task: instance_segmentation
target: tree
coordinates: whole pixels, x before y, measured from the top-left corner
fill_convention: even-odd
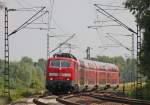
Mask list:
[[[38,65],[44,72],[46,69],[46,64],[47,64],[46,60],[41,58],[41,59],[38,60]]]
[[[33,65],[32,59],[28,57],[23,57],[20,62],[21,63],[26,63],[30,65]]]
[[[130,10],[136,17],[137,22],[140,27],[144,32],[143,33],[144,37],[143,41],[142,48],[140,55],[141,66],[142,68],[142,72],[149,80],[150,78],[150,0],[127,0],[125,4],[125,7],[130,9]]]
[[[143,88],[143,98],[146,99],[150,99],[150,94],[149,90],[150,86],[150,0],[126,0],[125,7],[130,9],[130,10],[136,17],[137,23],[140,27],[140,28],[143,32],[143,39],[142,48],[140,52],[140,56],[141,68],[141,73],[147,78],[146,80],[146,84]]]
[[[150,6],[150,0],[126,0],[125,5],[125,7],[130,9],[131,12],[135,15],[136,15],[137,18],[138,16],[139,14],[140,16],[141,17],[145,16],[145,14],[148,10]]]

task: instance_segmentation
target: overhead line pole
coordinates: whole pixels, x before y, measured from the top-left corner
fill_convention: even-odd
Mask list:
[[[21,29],[25,27],[24,25],[28,24],[26,25],[28,25],[33,22],[32,20],[29,24],[28,22],[34,18],[36,16],[42,11],[46,8],[44,7],[40,10],[30,18],[20,26],[15,30],[8,35],[9,36],[13,35],[14,34],[20,30]],[[44,14],[45,14],[45,13],[44,12]],[[41,18],[41,15],[40,16]],[[34,19],[34,21],[35,21],[35,20]]]
[[[4,67],[4,96],[9,97],[7,98],[11,99],[10,94],[10,83],[9,78],[10,80],[9,75],[10,75],[9,72],[10,72],[9,69],[9,37],[22,29],[25,28],[25,27],[33,22],[38,19],[46,13],[47,12],[45,12],[39,16],[37,18],[33,19],[35,17],[46,8],[44,7],[35,14],[24,23],[19,27],[15,30],[9,34],[8,29],[9,24],[8,23],[8,12],[10,11],[14,11],[14,9],[8,9],[6,6],[5,8],[5,39],[4,43],[5,41],[4,47],[5,45],[4,55],[5,59],[3,60],[5,60]]]
[[[94,6],[96,6],[98,9],[96,9],[97,11],[109,18],[111,18],[113,20],[123,27],[122,26],[131,32],[134,33],[137,35],[137,32],[136,32],[132,29],[123,23],[123,22],[122,22],[110,14],[99,6],[98,6],[98,4],[94,4]],[[99,11],[102,10],[103,12]],[[101,9],[99,10],[99,9]],[[103,13],[104,12],[104,13]]]
[[[89,61],[91,57],[90,58],[91,53],[89,52],[91,52],[91,48],[89,47],[88,46],[86,50],[87,58]]]
[[[136,79],[137,77],[136,86],[136,97],[142,99],[142,77],[141,73],[140,60],[139,58],[140,56],[141,47],[142,43],[141,38],[141,34],[138,24],[137,27],[137,32],[136,32],[132,29],[116,18],[103,9],[99,6],[98,5],[100,4],[94,4],[94,6],[95,6],[99,9],[96,9],[98,12],[113,20],[114,21],[119,24],[123,27],[127,29],[129,31],[133,33],[137,36],[137,70]],[[140,18],[140,16],[137,17]]]
[[[5,41],[4,41],[5,43],[4,47],[5,45],[4,55],[5,59],[3,60],[5,60],[4,65],[4,96],[9,98],[10,100],[10,84],[9,77],[10,79],[9,68],[9,44],[8,29],[8,9],[9,8],[5,7]]]

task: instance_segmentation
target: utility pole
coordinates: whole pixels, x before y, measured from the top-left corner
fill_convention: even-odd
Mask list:
[[[9,77],[10,79],[9,71],[9,44],[8,29],[8,10],[6,6],[5,9],[5,41],[3,42],[5,42],[4,57],[5,58],[4,61],[4,96],[10,98],[10,82],[9,79],[10,81]]]
[[[132,34],[132,71],[134,71],[132,72],[131,73],[131,82],[133,82],[134,80],[134,86],[132,86],[135,87],[135,80],[133,77],[135,77],[135,67],[134,63],[135,65],[134,60],[134,51],[135,53],[134,46],[134,34]],[[134,72],[134,76],[133,73],[133,72]],[[132,88],[132,87],[131,87],[131,88]]]
[[[49,57],[49,52],[48,54],[49,50],[49,34],[47,34],[47,60]]]
[[[90,52],[91,48],[89,47],[87,47],[86,51],[87,59],[91,60],[90,59]]]
[[[9,60],[9,37],[16,33],[24,28],[25,28],[30,24],[37,20],[38,19],[42,16],[46,14],[47,12],[48,11],[43,12],[43,9],[44,11],[45,7],[42,8],[31,17],[25,22],[15,30],[13,31],[9,34],[8,29],[8,25],[9,27],[8,22],[8,13],[11,11],[16,11],[16,9],[8,9],[6,6],[5,9],[5,22],[4,20],[5,24],[4,23],[5,27],[5,39],[4,44],[5,42],[4,46],[5,50],[4,48],[4,59],[5,57],[4,62],[4,90],[3,92],[4,96],[9,98],[10,99],[11,99],[10,92],[10,75],[9,71],[10,73]]]
[[[143,88],[142,84],[142,80],[141,69],[140,65],[141,65],[140,61],[140,57],[141,45],[142,45],[141,42],[141,34],[139,26],[137,24],[137,65],[136,78],[137,82],[136,80],[136,97],[140,99],[144,98],[142,96],[142,86]]]
[[[102,14],[106,16],[108,18],[109,18],[117,23],[123,27],[137,36],[137,63],[136,78],[136,97],[140,99],[142,99],[142,79],[141,70],[140,63],[141,65],[140,60],[140,58],[139,60],[140,56],[141,46],[142,45],[141,36],[141,32],[139,31],[141,31],[138,25],[137,26],[137,32],[136,32],[131,28],[129,27],[125,24],[110,14],[102,8],[97,4],[94,4],[94,6],[96,6],[98,8],[97,11]],[[140,10],[138,13],[138,17],[140,20]]]

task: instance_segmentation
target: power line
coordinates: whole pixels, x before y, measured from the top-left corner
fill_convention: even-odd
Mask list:
[[[132,29],[119,20],[110,14],[106,11],[96,4],[93,5],[95,6],[99,9],[96,9],[98,12],[102,14],[111,19],[120,25],[125,28],[129,31],[136,34],[137,36],[137,32],[136,32]],[[101,11],[100,12],[100,10],[101,10]]]
[[[54,49],[53,50],[49,52],[49,54],[53,52],[59,48],[67,42],[72,39],[75,35],[74,33],[72,36],[67,39]]]
[[[55,19],[53,19],[54,22],[58,29],[64,33],[65,35],[66,33],[61,26],[57,23]]]
[[[116,11],[124,11],[129,9],[116,9],[118,8],[110,9],[106,8],[103,10],[109,10],[113,11],[111,10]]]
[[[88,26],[88,28],[92,28],[105,27],[109,27],[118,26],[122,26],[120,25],[102,25],[100,26]]]
[[[45,30],[50,30],[48,28],[36,27],[27,27],[24,29],[32,29]],[[53,29],[54,29],[54,28],[53,27]]]
[[[97,4],[98,5],[108,7],[114,7],[123,8],[124,10],[124,7],[119,6],[109,5]]]
[[[108,34],[107,35],[109,36],[106,36],[107,38],[118,44],[123,47],[129,51],[133,51],[124,45],[122,43],[112,36]]]
[[[15,0],[18,5],[22,7],[24,7],[20,1],[21,0],[17,1],[19,0]]]
[[[53,14],[54,6],[54,0],[50,0],[50,7],[52,8],[49,8],[49,27],[51,27]]]
[[[101,23],[106,22],[112,22],[112,20],[108,20],[98,21],[99,20],[93,22],[96,23],[103,22]]]
[[[31,21],[34,17],[36,17],[39,13],[45,9],[45,7],[43,7],[41,10],[38,11],[36,14],[33,15],[32,17],[30,18],[19,27],[17,29],[12,32],[8,36],[11,36],[13,34],[26,27],[27,25],[31,24],[32,22],[38,19],[38,18],[45,14],[44,12],[42,15],[39,16],[40,16],[35,19],[33,21]],[[30,23],[29,21],[31,21]],[[29,23],[28,22],[29,22]]]

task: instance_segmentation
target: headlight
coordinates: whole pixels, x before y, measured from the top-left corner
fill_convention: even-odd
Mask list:
[[[68,77],[67,80],[70,80]]]
[[[50,78],[50,80],[53,80],[53,78]]]

